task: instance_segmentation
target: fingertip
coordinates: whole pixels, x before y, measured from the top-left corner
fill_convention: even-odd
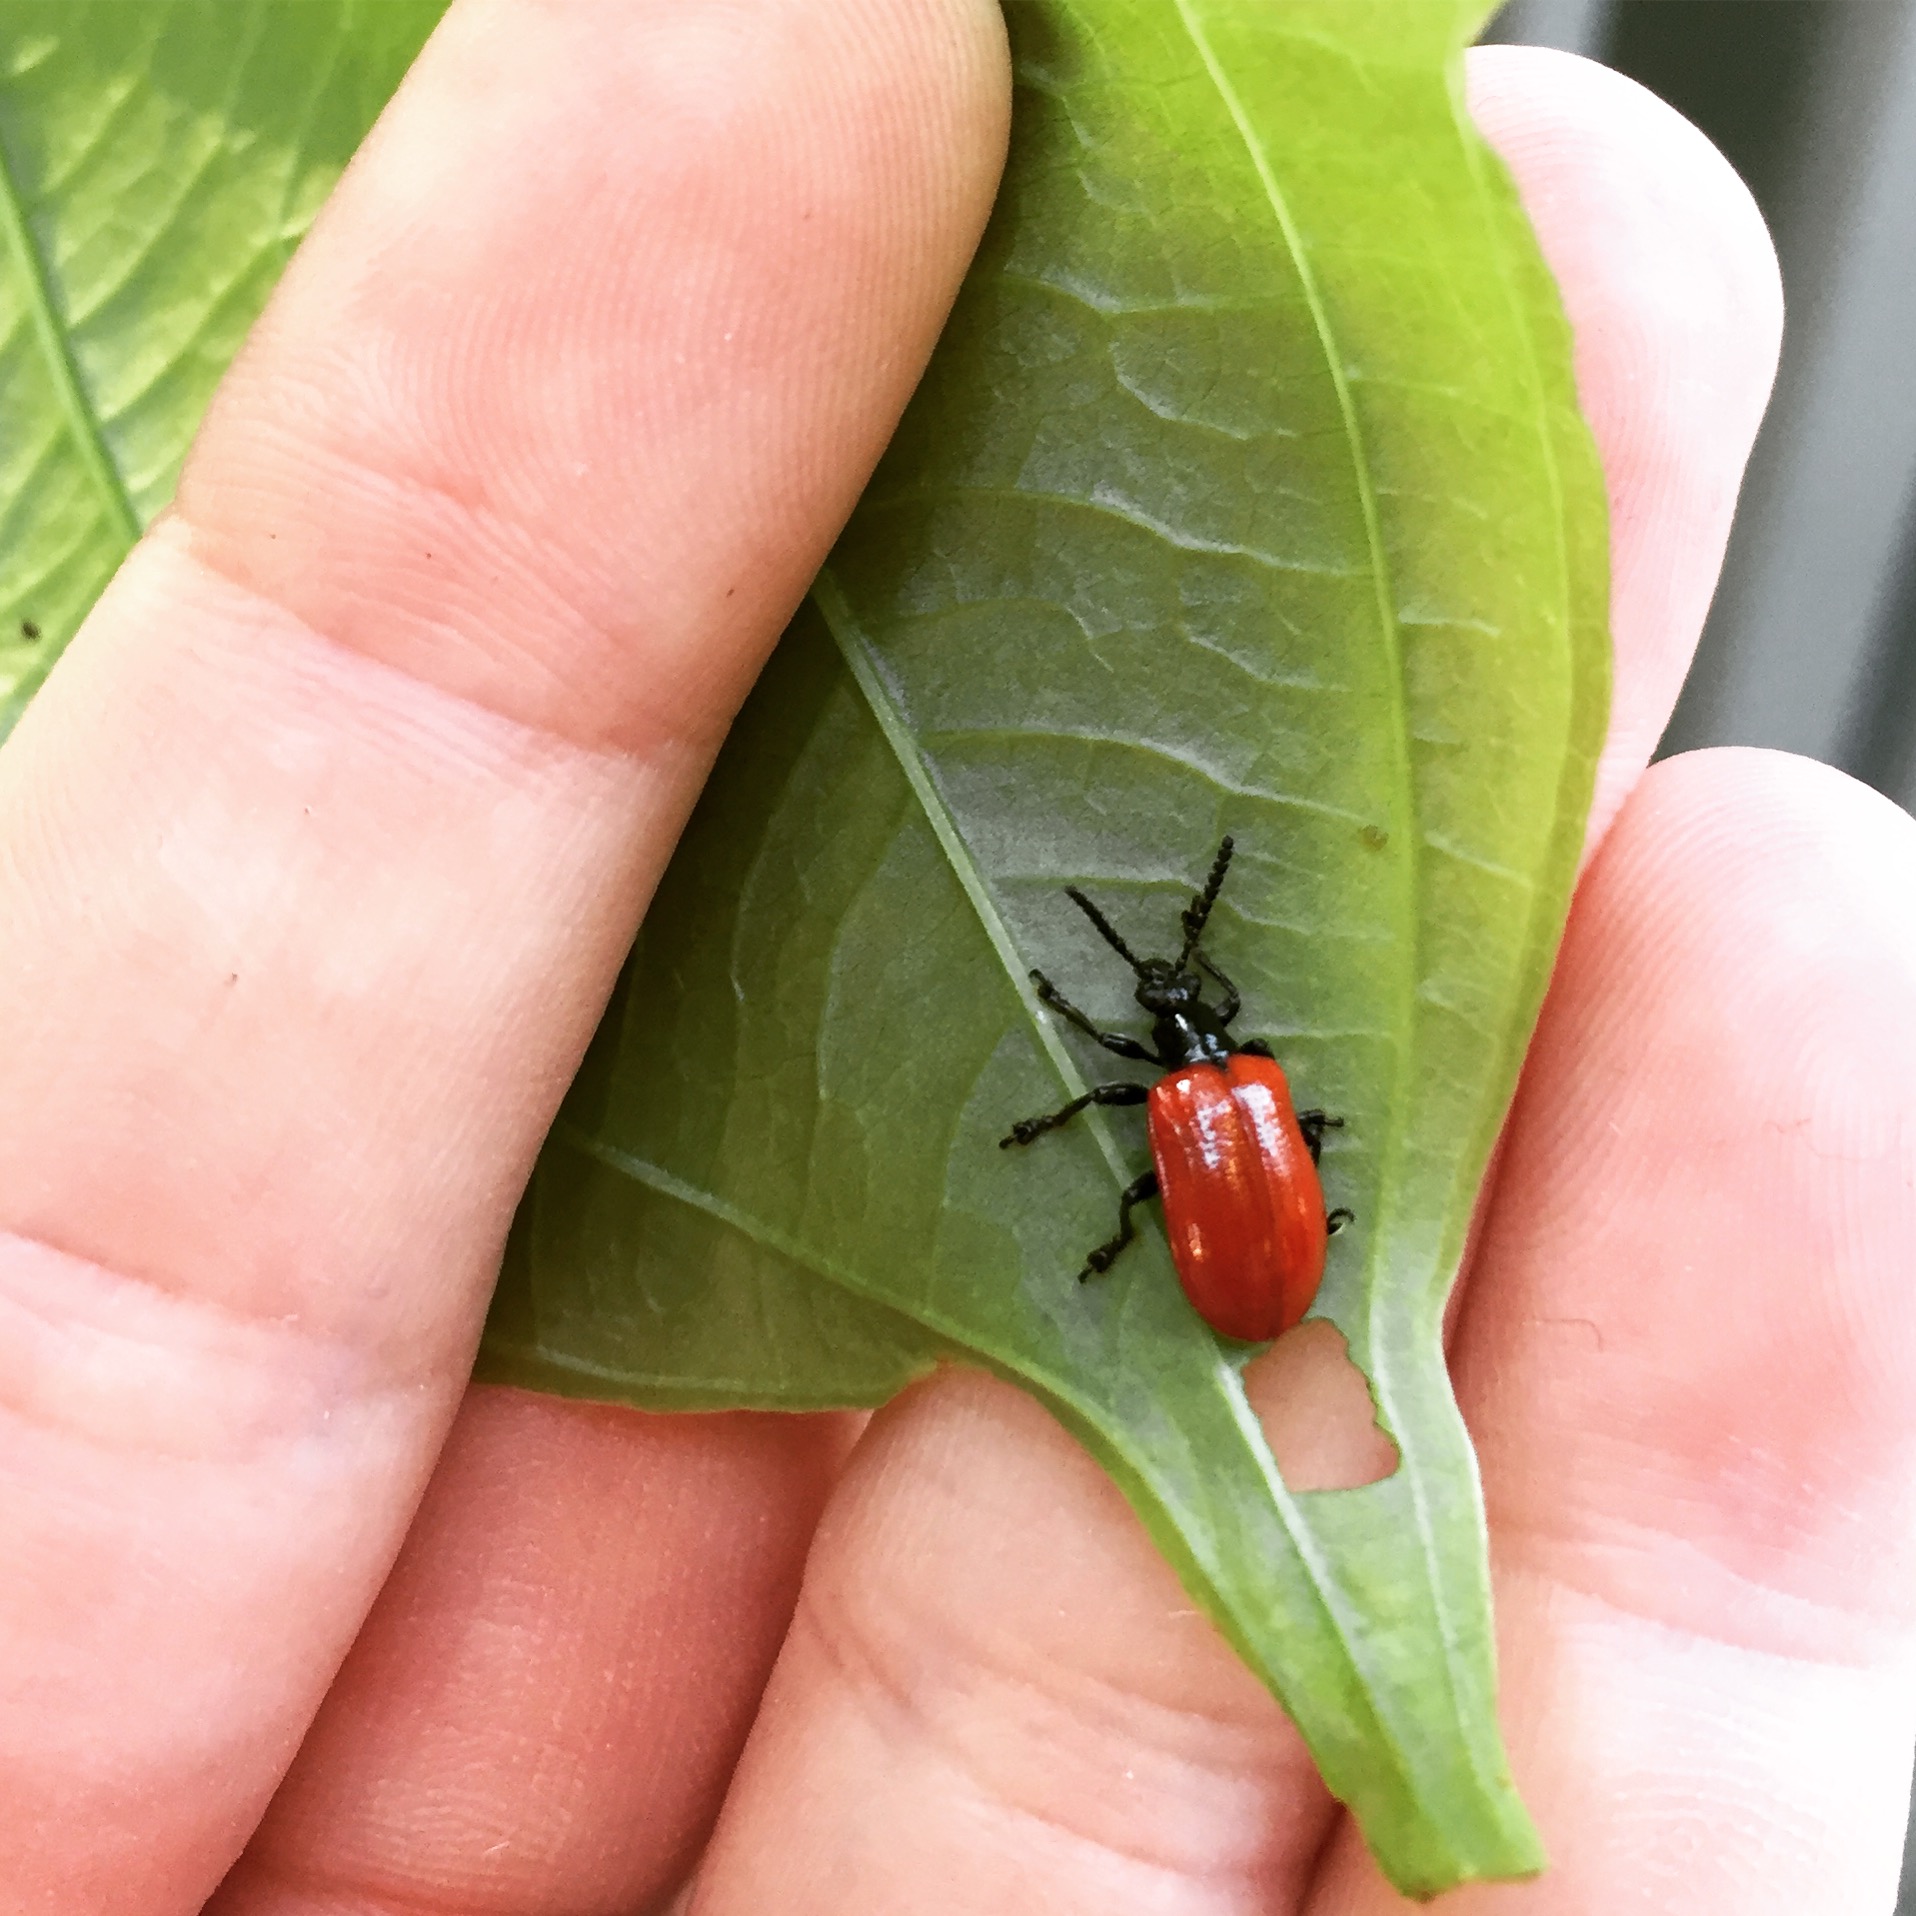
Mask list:
[[[1761,211],[1741,177],[1703,132],[1644,85],[1595,61],[1545,47],[1491,46],[1472,50],[1466,69],[1471,116],[1514,175],[1577,330],[1579,364],[1608,373],[1630,346],[1655,359],[1671,358],[1679,342],[1702,361],[1727,422],[1753,432],[1766,401],[1782,338],[1783,290],[1777,256]],[[1621,313],[1601,296],[1628,268],[1637,313]],[[1602,380],[1583,396],[1599,405],[1615,396]]]
[[[1774,379],[1782,327],[1782,290],[1775,252],[1754,199],[1726,160],[1698,129],[1639,84],[1594,62],[1548,49],[1498,46],[1473,49],[1467,69],[1469,106],[1480,129],[1509,168],[1560,290],[1574,336],[1578,393],[1605,468],[1611,512],[1612,628],[1616,652],[1612,720],[1590,819],[1594,845],[1642,771],[1667,721],[1714,591],[1744,470]]]
[[[1592,905],[1599,911],[1620,906],[1683,930],[1696,915],[1732,916],[1747,928],[1751,968],[1766,957],[1780,981],[1797,990],[1835,990],[1836,974],[1856,963],[1880,961],[1904,977],[1916,1004],[1916,819],[1865,784],[1828,765],[1792,753],[1752,747],[1721,747],[1681,754],[1649,768],[1619,818],[1616,839],[1592,874]],[[1885,978],[1881,1009],[1892,1020],[1907,1008]],[[1645,897],[1660,899],[1662,909],[1645,914]]]
[[[1553,1535],[1566,1511],[1623,1535],[1668,1534],[1648,1562],[1677,1549],[1731,1570],[1730,1585],[1701,1576],[1639,1600],[1703,1606],[1702,1627],[1799,1654],[1867,1659],[1916,1625],[1905,1594],[1916,1551],[1904,1487],[1916,1444],[1906,1382],[1916,1358],[1907,1251],[1916,1219],[1916,821],[1841,772],[1782,752],[1734,748],[1691,753],[1654,766],[1631,795],[1582,886],[1517,1106],[1461,1346],[1480,1410],[1523,1438],[1492,1437],[1506,1512],[1548,1505],[1554,1515],[1524,1520]]]
[[[1916,823],[1840,772],[1778,752],[1718,749],[1664,761],[1642,777],[1584,878],[1511,1121],[1455,1350],[1459,1395],[1479,1449],[1497,1573],[1505,1714],[1519,1775],[1551,1845],[1555,1893],[1566,1907],[1616,1907],[1651,1881],[1683,1881],[1687,1907],[1749,1911],[1881,1908],[1906,1819],[1916,1548],[1908,1490],[1916,1460],[1916,1311],[1907,1250],[1916,1228]]]

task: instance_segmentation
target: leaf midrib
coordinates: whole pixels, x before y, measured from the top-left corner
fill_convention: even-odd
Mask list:
[[[813,584],[813,599],[945,855],[1013,985],[1029,1024],[1073,1097],[1084,1090],[1086,1082],[1030,987],[1028,971],[879,669],[872,649],[828,565]],[[1310,1529],[1284,1482],[1262,1427],[1232,1366],[1214,1349],[1208,1375],[1262,1481],[1288,1543],[1348,1667],[1358,1674],[1370,1708],[1380,1687],[1368,1680],[1361,1619],[1351,1612]],[[1102,1428],[1100,1410],[1054,1379],[1021,1364],[1017,1374]],[[747,1230],[823,1278],[864,1298],[868,1291],[848,1275],[821,1268],[816,1258]],[[1391,1749],[1406,1779],[1415,1771],[1392,1723],[1380,1714],[1374,1717],[1379,1740]],[[1118,1185],[1128,1183],[1130,1175],[1104,1125],[1091,1129]],[[974,1341],[956,1326],[941,1326],[891,1299],[877,1300],[969,1349]],[[700,1193],[673,1180],[670,1193],[720,1216],[716,1199],[706,1206]],[[1215,1567],[1203,1568],[1219,1609],[1229,1611]],[[1167,1512],[1173,1505],[1155,1485],[1152,1493]],[[668,1189],[661,1176],[640,1178],[657,1189]]]
[[[1187,0],[1172,0],[1175,11],[1248,154],[1299,278],[1338,403],[1371,556],[1381,638],[1399,696],[1390,702],[1389,721],[1398,799],[1392,814],[1403,852],[1409,907],[1404,914],[1409,979],[1415,984],[1422,978],[1418,872],[1422,849],[1408,734],[1403,649],[1389,565],[1358,417],[1325,304],[1284,191],[1243,106]],[[1404,1474],[1443,1648],[1444,1674],[1454,1715],[1461,1711],[1458,1651],[1441,1592],[1437,1547],[1422,1476],[1401,1440],[1399,1470]],[[1415,989],[1400,996],[1390,1117],[1376,1191],[1390,1190],[1402,1159],[1406,1105],[1415,1041]],[[1369,1381],[1380,1408],[1390,1406],[1398,1394],[1389,1371],[1389,1340],[1375,1330],[1384,1290],[1373,1273],[1362,1294],[1372,1333],[1368,1338]]]
[[[1172,0],[1179,20],[1247,152],[1302,290],[1339,408],[1370,561],[1381,641],[1399,695],[1390,704],[1390,744],[1397,774],[1391,816],[1398,843],[1405,847],[1405,966],[1411,981],[1419,976],[1420,944],[1415,905],[1420,852],[1405,706],[1402,646],[1388,559],[1356,410],[1324,303],[1282,188],[1218,59],[1185,0]],[[1084,1080],[1031,990],[1022,960],[878,668],[877,659],[828,566],[813,588],[815,601],[1013,987],[1034,1033],[1073,1097],[1084,1091]],[[1362,1669],[1355,1627],[1345,1619],[1326,1566],[1319,1562],[1234,1373],[1218,1381],[1236,1410],[1241,1431],[1329,1624],[1352,1667]],[[1401,993],[1395,1027],[1397,1061],[1377,1190],[1387,1190],[1403,1149],[1403,1117],[1414,1037],[1415,993]],[[1413,1469],[1411,1492],[1432,1593],[1439,1587],[1428,1511]],[[1372,1384],[1382,1405],[1397,1395],[1385,1374],[1387,1339],[1371,1337]],[[1126,1183],[1126,1171],[1104,1126],[1091,1126],[1116,1183]],[[1455,1707],[1459,1694],[1451,1633],[1440,1624],[1448,1686]],[[1379,1719],[1382,1738],[1396,1750],[1394,1729]],[[1379,1286],[1367,1285],[1367,1304],[1375,1310]]]
[[[623,1150],[562,1119],[548,1137],[634,1182],[719,1223],[827,1283],[910,1322],[959,1349],[973,1351],[979,1359],[1004,1366],[1007,1360],[980,1349],[962,1326],[941,1323],[905,1303],[872,1293],[853,1276],[770,1224],[639,1155]],[[1367,1665],[1357,1650],[1363,1636],[1361,1621],[1346,1606],[1322,1552],[1279,1473],[1260,1424],[1231,1367],[1219,1355],[1211,1378],[1249,1453],[1269,1482],[1275,1514],[1349,1667],[1361,1677]],[[1058,1377],[1019,1363],[1008,1368],[1090,1422],[1103,1426],[1102,1406],[1087,1401]],[[1380,1716],[1375,1719],[1379,1738],[1398,1755],[1404,1775],[1412,1773],[1392,1725]],[[1204,1564],[1205,1575],[1221,1608],[1223,1581],[1216,1566]],[[1174,1502],[1154,1483],[1152,1492],[1165,1510]],[[1185,1538],[1196,1562],[1204,1563],[1193,1539]]]
[[[1075,1098],[1087,1085],[1052,1021],[1044,1016],[1030,982],[1029,970],[983,880],[903,718],[883,679],[873,650],[828,564],[813,583],[812,596],[840,653],[904,775],[946,859],[988,939],[1042,1048]],[[1115,1181],[1121,1186],[1129,1182],[1129,1173],[1106,1127],[1100,1124],[1091,1128]]]
[[[1420,928],[1416,906],[1421,852],[1405,705],[1403,648],[1388,557],[1360,423],[1326,304],[1282,185],[1245,108],[1188,0],[1171,0],[1176,15],[1236,131],[1265,196],[1303,295],[1337,402],[1370,559],[1379,631],[1389,672],[1398,690],[1388,712],[1390,750],[1396,774],[1392,819],[1395,841],[1404,848],[1405,898],[1405,970],[1413,984],[1421,972]],[[1414,991],[1400,996],[1395,1031],[1397,1063],[1376,1190],[1389,1191],[1401,1155],[1415,1016]],[[1371,1337],[1372,1385],[1382,1403],[1392,1395],[1389,1377],[1382,1374],[1387,1340]],[[1374,1304],[1379,1286],[1365,1287]]]
[[[105,441],[103,425],[86,392],[67,330],[61,325],[54,303],[50,263],[34,239],[16,168],[4,137],[0,132],[0,227],[4,228],[7,246],[26,293],[34,331],[71,439],[109,515],[129,546],[138,540],[143,529],[133,502]]]

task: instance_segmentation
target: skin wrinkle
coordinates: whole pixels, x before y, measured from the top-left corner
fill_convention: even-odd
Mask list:
[[[453,1890],[443,1894],[385,1886],[374,1888],[307,1866],[274,1858],[250,1866],[248,1889],[254,1894],[273,1897],[273,1907],[284,1916],[479,1916],[480,1908],[467,1896]]]
[[[1779,1591],[1752,1573],[1739,1572],[1680,1547],[1683,1539],[1671,1530],[1617,1520],[1606,1536],[1588,1536],[1569,1526],[1503,1523],[1499,1558],[1624,1617],[1779,1662],[1818,1664],[1845,1670],[1875,1669],[1903,1651],[1903,1632],[1861,1625],[1855,1613],[1836,1601]],[[1718,1621],[1707,1634],[1689,1627],[1671,1602],[1671,1584],[1686,1587],[1691,1599],[1707,1583]],[[1687,1557],[1697,1566],[1687,1574],[1681,1566]],[[1750,1613],[1747,1627],[1737,1627],[1742,1612]]]
[[[1011,1633],[987,1639],[958,1630],[955,1618],[910,1613],[897,1631],[875,1630],[859,1620],[865,1605],[822,1602],[808,1592],[793,1620],[792,1637],[802,1655],[807,1641],[856,1694],[882,1699],[896,1717],[922,1731],[989,1794],[1000,1794],[983,1756],[958,1733],[944,1733],[994,1689],[1035,1702],[1038,1714],[1054,1714],[1067,1726],[1135,1752],[1141,1744],[1176,1763],[1221,1778],[1260,1766],[1249,1759],[1264,1755],[1270,1726],[1262,1711],[1199,1706],[1151,1696],[1087,1669],[1070,1670],[1039,1654],[1018,1655],[1022,1640]],[[942,1689],[913,1679],[925,1667],[963,1674],[962,1687]],[[938,1628],[946,1646],[926,1657],[926,1623]],[[1080,1837],[1087,1831],[1060,1822]]]
[[[917,1765],[929,1755],[938,1773],[968,1785],[976,1804],[1007,1824],[1029,1826],[1082,1852],[1088,1869],[1108,1860],[1138,1867],[1174,1885],[1201,1877],[1254,1883],[1260,1875],[1255,1838],[1245,1835],[1241,1860],[1221,1855],[1195,1832],[1173,1840],[1167,1827],[1147,1816],[1118,1823],[1089,1813],[1103,1802],[1082,1788],[1085,1773],[1060,1760],[1058,1764],[1076,1783],[1035,1799],[1023,1777],[1007,1776],[986,1745],[991,1735],[1022,1715],[1007,1699],[1033,1696],[1065,1707],[1033,1713],[1055,1729],[1082,1727],[1084,1696],[1048,1695],[1033,1673],[1019,1674],[975,1662],[966,1672],[979,1693],[942,1710],[904,1674],[909,1656],[878,1654],[872,1637],[850,1627],[831,1628],[815,1605],[801,1605],[788,1640],[788,1654],[800,1661],[815,1653],[882,1744],[904,1745]],[[1169,1747],[1174,1740],[1140,1733],[1138,1702],[1114,1684],[1104,1686],[1111,1731],[1123,1723],[1127,1783],[1156,1756],[1168,1758],[1177,1770],[1194,1772],[1191,1795],[1203,1795],[1215,1809],[1219,1783],[1227,1785],[1264,1766],[1205,1760]],[[1176,1711],[1158,1706],[1152,1716],[1182,1719],[1200,1737],[1213,1723],[1196,1710]],[[1034,1721],[1029,1740],[1058,1759],[1060,1743],[1044,1738]],[[1162,1805],[1164,1777],[1136,1794]],[[981,1719],[985,1735],[967,1734],[962,1719],[970,1713]],[[954,1790],[944,1814],[965,1821]]]
[[[9,1574],[0,1619],[7,1698],[0,1761],[12,1777],[6,1803],[14,1883],[42,1827],[84,1830],[90,1867],[137,1881],[137,1870],[195,1840],[237,1840],[261,1804],[234,1800],[235,1763],[284,1764],[295,1737],[258,1706],[277,1697],[312,1650],[280,1655],[247,1645],[239,1623],[253,1613],[309,1616],[323,1657],[326,1631],[350,1622],[351,1583],[311,1577],[301,1539],[279,1521],[282,1503],[300,1510],[303,1526],[337,1540],[345,1557],[377,1543],[377,1529],[354,1495],[358,1474],[369,1467],[405,1495],[405,1465],[430,1406],[416,1392],[355,1405],[346,1417],[322,1412],[301,1438],[230,1461],[141,1459],[71,1443],[63,1432],[9,1443],[10,1487]],[[195,1807],[182,1824],[141,1842],[141,1807],[153,1776],[173,1778]],[[146,1708],[159,1667],[170,1671],[166,1708]],[[103,1695],[99,1668],[126,1668],[128,1682]],[[61,1628],[48,1636],[40,1616],[57,1605]],[[73,1908],[84,1880],[76,1872],[66,1883]]]
[[[645,1908],[685,1876],[695,1844],[672,1827],[714,1764],[730,1769],[756,1687],[714,1709],[714,1681],[767,1667],[786,1611],[763,1617],[744,1604],[765,1553],[786,1564],[792,1593],[813,1513],[846,1435],[836,1419],[791,1420],[774,1416],[650,1417],[485,1387],[472,1393],[430,1502],[315,1734],[253,1849],[213,1907],[221,1915],[283,1906],[274,1887],[284,1870],[362,1893],[450,1893],[461,1909],[580,1916]],[[500,1823],[494,1793],[503,1776],[530,1821]],[[604,1655],[568,1656],[565,1646],[582,1630]],[[805,1432],[809,1454],[790,1447],[791,1433]],[[475,1517],[484,1533],[459,1547]]]
[[[1310,1774],[1300,1748],[1270,1698],[1248,1681],[1133,1528],[1114,1491],[1046,1416],[1006,1386],[969,1373],[951,1373],[880,1414],[872,1429],[909,1431],[864,1460],[814,1549],[803,1621],[781,1666],[780,1682],[809,1692],[832,1667],[849,1679],[825,1683],[838,1745],[846,1708],[869,1725],[894,1779],[922,1767],[969,1777],[1005,1836],[981,1836],[967,1810],[965,1845],[988,1860],[1028,1825],[1068,1840],[1071,1858],[1045,1856],[1041,1873],[1059,1884],[1103,1881],[1120,1900],[1198,1894],[1195,1910],[1228,1893],[1228,1907],[1261,1908],[1293,1829],[1285,1818],[1273,1830],[1255,1810],[1277,1781]],[[1096,1584],[1026,1585],[1023,1544],[1051,1472],[1061,1466],[1098,1491],[1094,1535],[1114,1523],[1148,1570],[1120,1607],[1150,1615],[1170,1633],[1152,1655],[1121,1670],[1078,1654],[1070,1618],[1095,1615]],[[888,1513],[881,1564],[865,1561],[866,1505],[875,1501]],[[1047,1461],[1033,1473],[1006,1453],[1005,1420]],[[773,1689],[768,1707],[780,1741],[803,1735]],[[950,1556],[954,1517],[960,1533],[990,1536],[975,1556]],[[965,1406],[955,1421],[914,1417],[912,1402]],[[724,1831],[707,1876],[727,1882]],[[946,1805],[946,1788],[929,1782],[913,1796]],[[988,1509],[978,1508],[980,1484],[1003,1486]],[[1150,1869],[1157,1887],[1139,1886],[1136,1869]],[[1087,1566],[1101,1554],[1087,1541]]]
[[[576,182],[608,217],[553,229],[540,161],[501,181],[485,222],[446,231],[435,186],[462,153],[462,117],[449,98],[435,121],[400,114],[375,134],[359,170],[376,170],[384,189],[368,221],[407,255],[405,271],[358,270],[342,295],[351,324],[280,359],[276,408],[248,407],[251,365],[274,340],[271,315],[215,408],[227,462],[267,496],[250,498],[226,475],[220,516],[245,532],[312,503],[310,469],[295,496],[256,442],[255,415],[270,441],[287,398],[309,446],[517,522],[615,647],[570,657],[565,723],[611,737],[647,716],[627,709],[634,686],[696,698],[710,658],[724,659],[721,723],[815,569],[928,352],[950,283],[942,248],[985,184],[971,170],[992,151],[967,137],[948,142],[946,164],[927,165],[926,143],[968,93],[957,77],[978,65],[977,35],[938,6],[842,10],[745,7],[691,20],[655,3],[634,8],[631,50],[572,80],[575,112],[638,119],[629,169]],[[493,705],[540,696],[512,666],[510,633],[541,621],[537,596],[494,609],[478,602],[451,650],[443,643],[444,584],[389,538],[383,515],[321,491],[402,594],[329,623],[346,642],[383,653],[418,650]],[[541,274],[494,281],[483,301],[468,297],[480,252],[522,227],[558,249]],[[453,88],[500,86],[510,134],[525,87],[496,69],[504,33],[454,35]],[[794,47],[834,51],[831,80],[791,94],[788,63]],[[476,583],[499,569],[482,528],[447,570]],[[307,584],[285,546],[274,552],[253,538],[244,557]],[[755,200],[739,193],[740,169],[764,171],[770,184]],[[958,64],[927,68],[920,39],[928,35]],[[591,367],[554,401],[548,387],[570,365]],[[486,405],[458,406],[486,366]],[[398,341],[384,370],[361,342]],[[742,671],[736,642],[749,630],[755,650]],[[190,465],[182,490],[190,508],[201,475]],[[571,274],[594,296],[563,298]]]
[[[474,731],[498,731],[487,743],[499,759],[516,760],[531,774],[553,765],[604,765],[609,781],[632,763],[689,786],[700,781],[730,726],[732,712],[712,713],[694,719],[689,698],[673,724],[660,712],[647,713],[656,723],[652,732],[610,743],[586,740],[542,722],[536,706],[530,715],[517,714],[421,676],[404,662],[388,662],[307,622],[296,610],[220,563],[225,554],[198,538],[190,519],[171,507],[149,532],[148,539],[171,543],[190,564],[254,602],[272,616],[260,625],[281,625],[311,643],[372,672],[407,680],[431,697],[430,710],[465,708],[482,722]],[[410,757],[424,744],[451,741],[442,727],[426,726],[409,732],[403,742]],[[520,646],[517,655],[535,664],[533,647]],[[612,635],[596,632],[603,649],[613,649]],[[585,628],[585,614],[569,604],[567,608]],[[555,687],[564,682],[554,669],[547,676]],[[387,711],[391,702],[382,700],[368,710]],[[573,649],[571,640],[557,649]]]
[[[362,492],[378,511],[420,526],[419,554],[412,574],[383,569],[378,590],[342,610],[338,623],[344,632],[371,615],[387,619],[397,609],[437,639],[439,652],[481,647],[510,673],[521,694],[511,699],[487,695],[482,678],[444,682],[427,674],[428,650],[389,659],[343,636],[323,635],[345,652],[416,679],[420,684],[588,758],[624,759],[673,768],[689,785],[700,781],[723,741],[742,695],[735,658],[723,645],[685,652],[648,671],[636,670],[636,655],[647,648],[638,627],[610,625],[590,607],[590,579],[560,576],[552,546],[478,500],[461,499],[454,481],[429,476],[395,477],[341,457],[332,469],[362,482],[333,485],[334,492]],[[174,539],[196,564],[266,603],[274,603],[269,587],[256,582],[229,543],[199,530],[184,508],[171,508],[154,533]],[[625,705],[611,731],[594,688],[628,676],[640,676],[671,694]],[[753,574],[778,571],[774,553],[744,554],[728,598]],[[801,584],[772,624],[780,630],[804,595]],[[280,612],[307,631],[315,631],[290,603],[278,603]],[[668,649],[655,636],[650,650]]]
[[[264,1318],[115,1272],[39,1241],[0,1231],[0,1412],[108,1453],[133,1452],[174,1462],[226,1462],[309,1437],[342,1405],[356,1400],[404,1399],[432,1380],[429,1367],[372,1377],[365,1353],[304,1325],[296,1313]]]
[[[546,786],[586,771],[588,795],[615,803],[632,768],[623,755],[596,753],[460,698],[341,643],[203,561],[168,533],[179,525],[173,520],[159,529],[137,560],[170,569],[169,587],[200,608],[220,612],[221,642],[209,653],[201,636],[188,637],[196,666],[210,665],[222,675],[218,695],[226,702],[274,703],[273,730],[256,742],[277,772],[322,776],[342,754],[337,728],[349,727],[349,743],[363,743],[417,782],[420,774],[473,776],[538,799]],[[24,805],[30,819],[48,811],[44,787],[5,796]],[[329,794],[315,788],[303,810],[311,818]]]
[[[1620,1906],[1798,1916],[1809,1907],[1843,1913],[1888,1908],[1890,1894],[1869,1895],[1860,1879],[1881,1869],[1821,1852],[1831,1830],[1865,1801],[1883,1813],[1880,1828],[1900,1836],[1905,1794],[1894,1751],[1895,1713],[1881,1711],[1882,1676],[1804,1667],[1728,1647],[1624,1615],[1499,1563],[1506,1682],[1531,1699],[1513,1752],[1534,1802],[1561,1807],[1549,1820],[1553,1872],[1531,1891],[1468,1891],[1452,1899],[1466,1914],[1509,1906],[1580,1912]],[[1345,1835],[1341,1885],[1364,1911],[1407,1907],[1380,1892]],[[1553,1735],[1552,1724],[1578,1723],[1575,1744]]]

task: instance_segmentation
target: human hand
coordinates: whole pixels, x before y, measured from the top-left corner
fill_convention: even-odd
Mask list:
[[[725,721],[860,485],[927,350],[988,201],[1003,127],[1002,44],[982,0],[465,1],[306,249],[210,420],[170,521],[136,554],[0,759],[0,976],[22,1019],[0,1074],[0,1344],[12,1414],[4,1444],[7,1907],[135,1915],[198,1908],[294,1766],[212,1908],[223,1915],[642,1911],[670,1895],[725,1801],[697,1911],[1355,1912],[1393,1906],[1273,1703],[1193,1612],[1110,1485],[1034,1405],[1001,1384],[941,1377],[879,1416],[840,1477],[841,1419],[648,1417],[460,1385],[511,1205]],[[1695,136],[1626,84],[1571,62],[1504,51],[1478,58],[1473,105],[1516,169],[1579,328],[1579,377],[1613,480],[1619,696],[1593,831],[1610,834],[1582,892],[1475,1254],[1455,1346],[1493,1517],[1512,1751],[1557,1866],[1538,1886],[1462,1893],[1451,1906],[1837,1913],[1887,1903],[1909,1755],[1911,1301],[1916,849],[1908,820],[1831,773],[1761,754],[1706,754],[1638,779],[1696,636],[1775,348],[1774,269],[1748,201]],[[379,1588],[455,1407],[452,1434],[392,1577]]]

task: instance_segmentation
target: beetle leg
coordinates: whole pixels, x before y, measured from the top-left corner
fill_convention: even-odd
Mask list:
[[[1138,1040],[1125,1034],[1104,1032],[1086,1014],[1064,997],[1041,972],[1034,970],[1029,974],[1040,1001],[1057,1012],[1116,1055],[1151,1063],[1159,1062],[1154,1053]]]
[[[1241,1009],[1241,994],[1231,979],[1199,949],[1192,953],[1197,963],[1227,994],[1225,1000],[1214,1012],[1220,1025],[1228,1026]]]
[[[1120,1200],[1119,1231],[1114,1237],[1092,1251],[1079,1275],[1079,1282],[1088,1281],[1092,1276],[1106,1273],[1115,1259],[1136,1235],[1131,1214],[1136,1205],[1158,1195],[1158,1179],[1154,1170],[1141,1175],[1123,1193]]]
[[[1150,1096],[1150,1086],[1131,1082],[1113,1082],[1098,1085],[1055,1112],[1018,1121],[1000,1142],[1000,1148],[1027,1144],[1043,1133],[1061,1126],[1090,1105],[1120,1106],[1144,1103]]]
[[[1267,1041],[1252,1039],[1232,1046],[1233,1051],[1239,1054],[1270,1059],[1275,1058],[1272,1048]]]
[[[1345,1207],[1339,1207],[1326,1215],[1326,1236],[1334,1236],[1354,1221],[1355,1213]]]
[[[1297,1114],[1297,1122],[1315,1164],[1320,1161],[1323,1135],[1326,1130],[1344,1128],[1344,1119],[1330,1116],[1319,1109],[1311,1109]]]

